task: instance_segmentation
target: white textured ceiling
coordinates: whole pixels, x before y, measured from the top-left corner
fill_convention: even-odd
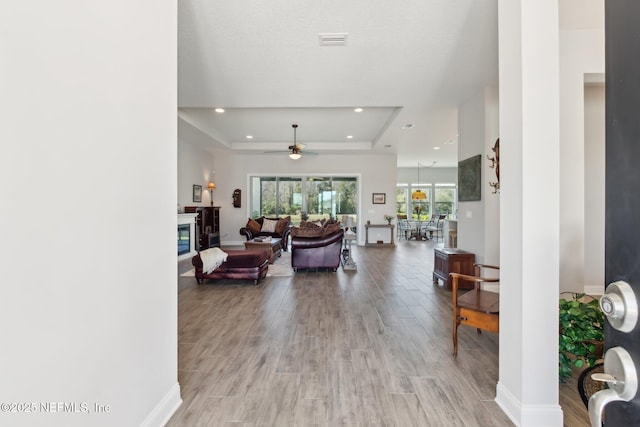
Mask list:
[[[210,147],[250,152],[286,149],[293,141],[292,123],[298,124],[297,140],[314,152],[397,152],[399,168],[423,165],[452,166],[457,164],[457,106],[487,85],[497,85],[497,0],[271,0],[267,1],[209,0],[179,0],[178,72],[179,136]],[[318,33],[347,33],[347,46],[319,47]],[[214,113],[214,107],[225,107],[225,114]],[[356,114],[353,107],[362,107],[364,111]],[[401,129],[408,123],[415,125],[410,129]]]

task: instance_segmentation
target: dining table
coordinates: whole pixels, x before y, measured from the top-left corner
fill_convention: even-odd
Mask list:
[[[410,230],[409,240],[414,239],[419,241],[422,240],[429,240],[427,233],[425,228],[428,222],[429,221],[416,221],[410,220],[408,222]]]

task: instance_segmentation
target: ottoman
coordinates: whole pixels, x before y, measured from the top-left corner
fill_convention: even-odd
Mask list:
[[[195,268],[195,276],[199,285],[203,279],[209,279],[213,280],[220,279],[252,280],[257,285],[260,280],[266,276],[268,269],[270,254],[269,250],[259,249],[261,250],[226,250],[227,258],[222,264],[210,273],[203,272],[203,263],[199,253],[192,258],[192,264]]]

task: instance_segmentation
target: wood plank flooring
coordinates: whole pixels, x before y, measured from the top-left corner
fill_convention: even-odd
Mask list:
[[[197,285],[193,277],[179,277],[178,320],[179,381],[184,402],[168,423],[170,427],[215,426],[460,426],[497,427],[513,425],[494,402],[498,371],[498,336],[461,326],[459,332],[459,356],[452,359],[450,292],[432,284],[434,241],[409,242],[401,241],[396,248],[353,248],[357,271],[301,271],[290,277],[269,277],[256,286],[247,282],[219,281]],[[566,427],[588,426],[588,416],[573,382],[560,387]],[[179,273],[192,268],[188,259],[179,263]]]

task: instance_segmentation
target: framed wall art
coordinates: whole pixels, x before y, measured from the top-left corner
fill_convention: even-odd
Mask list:
[[[386,202],[386,193],[372,193],[372,203],[375,204],[385,204]]]
[[[193,185],[193,202],[201,202],[202,200],[202,186],[200,185]]]
[[[477,201],[481,200],[481,155],[479,154],[464,160],[460,161],[458,165],[458,201]]]

